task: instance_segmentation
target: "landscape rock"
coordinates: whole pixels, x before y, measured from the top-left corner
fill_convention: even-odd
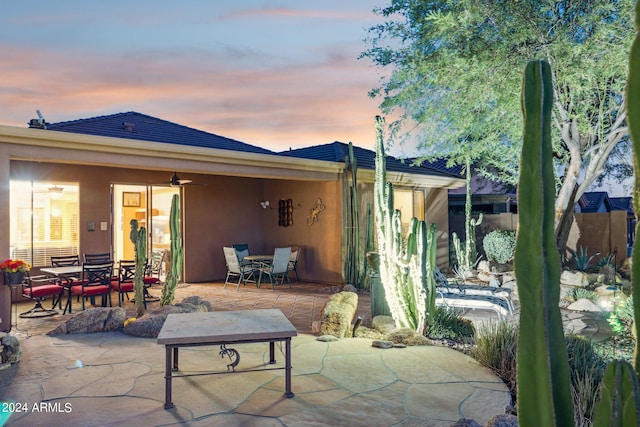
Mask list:
[[[78,334],[102,332],[111,332],[122,328],[126,317],[126,312],[124,308],[120,307],[98,307],[96,308],[90,308],[80,312],[48,333],[47,335]]]
[[[560,283],[563,285],[578,287],[587,287],[589,284],[589,278],[588,274],[580,271],[576,271],[564,270],[561,274]]]
[[[350,284],[345,284],[342,290],[344,292],[352,292],[357,293],[358,291],[358,289],[354,286]]]
[[[202,300],[199,296],[192,296],[184,299],[179,303],[163,307],[159,309],[148,311],[141,317],[132,322],[128,322],[123,328],[124,333],[132,336],[150,338],[157,338],[158,335],[168,315],[174,313],[208,312],[212,310],[211,304],[207,301]]]
[[[395,321],[392,316],[381,315],[375,316],[372,320],[372,328],[384,334],[390,333],[392,331],[397,328],[396,327]]]
[[[399,328],[385,335],[384,339],[390,341],[396,344],[402,344],[411,346],[418,345],[428,345],[432,342],[426,337],[416,333],[415,331],[409,328]]]
[[[601,308],[589,300],[585,298],[581,298],[576,301],[568,306],[567,309],[575,311],[580,311],[597,312],[601,311]]]
[[[332,335],[338,338],[343,338],[349,335],[351,324],[357,310],[358,296],[355,292],[342,292],[331,295],[322,312],[319,335]]]
[[[473,419],[462,418],[464,419],[459,419],[458,421],[451,425],[451,427],[483,427]]]
[[[324,342],[332,342],[339,341],[339,338],[336,337],[332,335],[321,335],[316,338],[317,341]]]
[[[501,414],[493,417],[487,422],[486,427],[518,427],[519,425],[517,416],[510,414]]]
[[[394,344],[392,341],[382,340],[373,340],[372,343],[372,347],[384,349],[394,348]]]
[[[13,335],[5,333],[0,333],[0,370],[4,369],[8,367],[12,364],[18,363],[20,360],[22,352],[21,351],[19,342],[17,338]]]

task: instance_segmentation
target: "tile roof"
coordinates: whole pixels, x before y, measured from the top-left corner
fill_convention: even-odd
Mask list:
[[[625,210],[632,215],[634,212],[633,201],[633,197],[611,197],[609,198],[611,205],[611,210]]]
[[[46,129],[63,132],[149,141],[228,150],[264,154],[275,154],[273,151],[221,136],[171,122],[143,114],[131,111],[127,112],[70,121],[46,124]]]
[[[582,196],[578,203],[580,204],[581,212],[586,213],[598,212],[599,208],[604,204],[607,211],[611,211],[611,204],[609,200],[607,192],[585,192]]]
[[[332,143],[297,149],[292,149],[279,153],[286,156],[309,159],[322,160],[336,162],[343,162],[348,154],[348,144],[337,141]],[[391,156],[387,156],[386,165],[388,171],[410,173],[415,174],[436,176],[460,178],[459,175],[433,167],[427,164],[417,165],[412,165],[412,159],[400,160]],[[367,169],[375,169],[375,151],[353,146],[354,155],[358,168]]]

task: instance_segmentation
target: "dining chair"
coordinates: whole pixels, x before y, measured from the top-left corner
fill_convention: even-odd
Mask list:
[[[289,259],[288,270],[294,272],[297,280],[300,284],[301,281],[298,275],[297,269],[297,265],[301,251],[301,247],[294,245],[292,246],[291,247],[291,253]]]
[[[111,297],[111,285],[113,270],[113,261],[101,264],[83,264],[81,281],[76,284],[72,282],[69,287],[69,297],[67,302],[67,306],[70,314],[72,311],[72,296],[76,294],[82,301],[82,309],[85,310],[85,300],[90,297],[92,300],[97,296],[102,296],[102,306],[106,306],[107,299],[110,307],[112,306]]]
[[[135,269],[136,265],[134,260],[120,260],[118,266],[118,271],[117,278],[111,280],[110,285],[112,290],[116,291],[118,294],[118,306],[121,307],[125,297],[130,301],[129,293],[134,291],[134,283]]]
[[[44,276],[30,276],[29,272],[26,272],[22,285],[22,296],[35,302],[35,306],[31,309],[18,315],[22,318],[34,318],[50,316],[59,314],[54,308],[57,304],[62,310],[61,301],[64,288],[57,283],[51,281],[51,278]],[[45,309],[42,305],[42,301],[48,297],[52,297],[52,309]]]
[[[241,265],[247,265],[252,264],[252,262],[244,259],[247,256],[249,256],[249,245],[247,244],[235,244],[231,246],[235,249],[239,261]]]
[[[111,254],[109,253],[104,253],[86,254],[85,252],[84,257],[84,263],[97,264],[109,262],[112,260]]]
[[[273,290],[275,290],[274,284],[278,284],[278,279],[280,279],[280,284],[284,284],[285,278],[291,289],[291,284],[288,277],[289,263],[291,252],[291,247],[286,247],[282,248],[275,248],[273,261],[269,263],[263,262],[260,263],[259,272],[258,287],[260,287],[263,274],[268,276]]]
[[[244,282],[245,287],[248,281],[255,281],[255,271],[252,263],[242,264],[238,258],[236,250],[232,247],[223,247],[224,256],[227,268],[227,275],[225,280],[224,287],[225,289],[231,277],[239,277],[236,286],[237,291],[241,282]],[[250,280],[253,276],[254,280]]]
[[[145,301],[145,309],[146,307],[146,302],[156,302],[160,300],[159,297],[151,295],[149,291],[150,287],[157,284],[162,284],[162,276],[164,272],[164,264],[166,253],[164,250],[152,250],[151,255],[150,262],[147,263],[143,280],[144,286],[143,290]]]
[[[51,256],[50,259],[51,267],[59,267],[76,266],[80,266],[80,260],[78,255],[69,255],[67,256]]]

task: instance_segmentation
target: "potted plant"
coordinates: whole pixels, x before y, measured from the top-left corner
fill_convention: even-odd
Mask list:
[[[29,264],[22,260],[16,260],[8,259],[0,264],[0,268],[4,273],[4,279],[5,285],[16,285],[21,284],[24,278],[25,272],[29,271],[31,267]]]

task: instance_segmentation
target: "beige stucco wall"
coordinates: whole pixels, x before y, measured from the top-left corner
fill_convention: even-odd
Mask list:
[[[183,186],[185,281],[200,282],[224,279],[226,272],[222,248],[237,243],[248,243],[252,253],[273,253],[274,248],[294,244],[303,247],[298,273],[303,280],[336,283],[341,283],[340,242],[340,196],[339,183],[327,181],[312,182],[204,175],[191,175],[195,183]],[[166,172],[134,170],[120,168],[13,161],[11,165],[11,179],[55,180],[80,183],[80,253],[98,253],[111,251],[111,209],[110,183],[143,184],[161,184],[167,182],[168,176]],[[301,207],[294,210],[294,225],[289,227],[278,226],[278,210],[262,209],[259,201],[269,200],[274,208],[280,198],[290,198]],[[319,221],[312,226],[306,225],[306,216],[318,197],[322,198],[328,209],[319,216]],[[89,221],[110,223],[108,231],[87,231],[86,225]]]

